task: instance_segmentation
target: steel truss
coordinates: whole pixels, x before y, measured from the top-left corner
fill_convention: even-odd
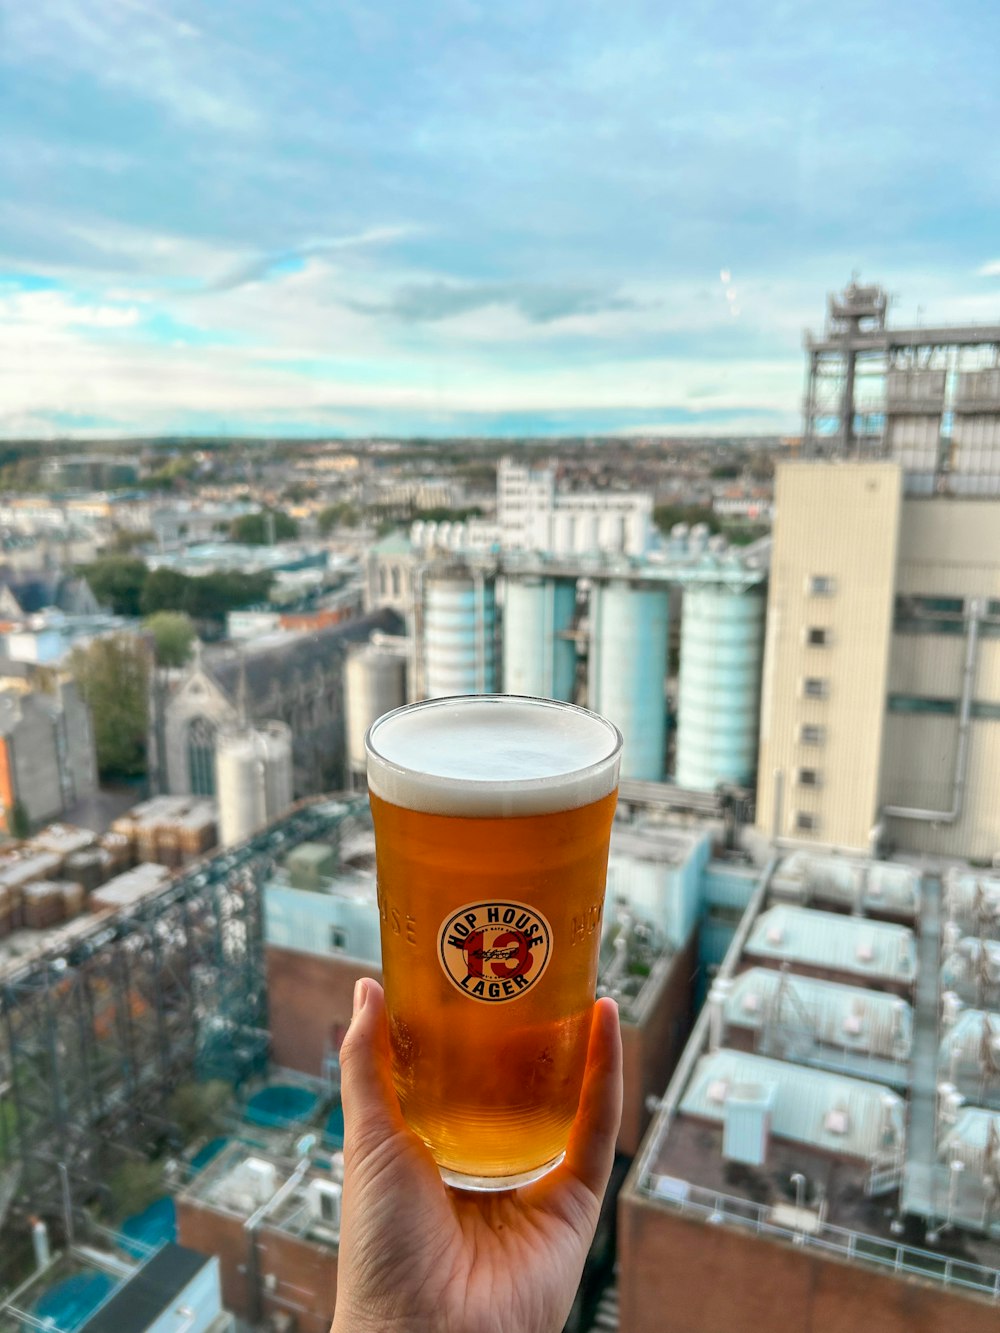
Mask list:
[[[200,862],[134,908],[83,923],[79,932],[0,979],[0,1163],[19,1166],[21,1192],[36,1212],[63,1207],[63,1169],[75,1203],[94,1197],[104,1188],[107,1166],[116,1151],[137,1156],[178,1139],[166,1107],[178,1084],[197,1078],[221,1078],[237,1087],[267,1063],[268,1042],[263,933],[263,885],[274,870],[274,860],[302,841],[326,835],[359,806],[354,802],[310,801],[246,843]]]

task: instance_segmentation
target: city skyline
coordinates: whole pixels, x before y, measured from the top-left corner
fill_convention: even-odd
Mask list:
[[[822,325],[824,296],[856,271],[889,287],[894,322],[994,320],[1000,307],[1000,250],[993,222],[1000,193],[989,137],[998,100],[990,62],[1000,22],[988,4],[967,0],[946,21],[930,6],[849,4],[834,18],[779,0],[753,19],[715,3],[666,19],[652,6],[506,5],[501,13],[469,0],[437,0],[414,25],[403,6],[300,5],[287,17],[258,4],[152,6],[141,0],[47,0],[31,7],[0,0],[0,70],[6,93],[0,169],[7,184],[0,206],[0,436],[214,433],[461,435],[793,432],[801,424],[801,329]]]

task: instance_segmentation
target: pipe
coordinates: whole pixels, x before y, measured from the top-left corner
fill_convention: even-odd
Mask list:
[[[984,607],[980,600],[973,600],[970,605],[967,629],[962,691],[959,715],[959,726],[951,809],[938,811],[899,806],[884,806],[882,816],[926,822],[953,824],[960,818],[965,787],[972,700],[974,690],[980,617]]]

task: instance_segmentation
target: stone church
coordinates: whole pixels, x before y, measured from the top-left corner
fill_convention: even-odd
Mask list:
[[[197,651],[190,665],[177,671],[156,673],[151,683],[149,758],[150,783],[154,791],[180,794],[215,795],[215,742],[220,731],[239,724],[242,714],[252,725],[274,720],[286,723],[292,731],[294,796],[300,798],[345,786],[344,660],[350,647],[367,641],[375,630],[398,635],[403,627],[399,616],[387,608],[362,617],[310,632],[285,636],[238,650]]]

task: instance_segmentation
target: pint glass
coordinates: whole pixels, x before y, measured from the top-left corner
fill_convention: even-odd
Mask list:
[[[464,1189],[503,1190],[529,1183],[560,1162],[579,1102],[595,994],[610,832],[616,801],[622,737],[611,722],[580,708],[543,699],[480,695],[430,700],[390,712],[372,724],[367,737],[368,782],[375,828],[382,954],[394,1083],[406,1121],[430,1148],[447,1182]]]

